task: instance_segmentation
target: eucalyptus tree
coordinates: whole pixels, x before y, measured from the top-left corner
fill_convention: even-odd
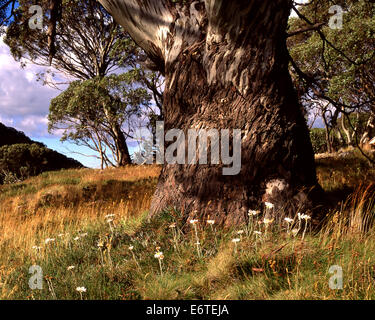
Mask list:
[[[115,72],[120,72],[119,68],[134,67],[141,51],[134,43],[126,32],[113,19],[103,8],[100,4],[93,0],[63,0],[64,11],[60,9],[52,15],[51,5],[53,1],[45,0],[38,2],[42,9],[44,21],[52,17],[58,21],[54,33],[54,39],[52,48],[53,60],[51,60],[51,26],[45,23],[42,26],[42,30],[36,29],[30,29],[29,21],[34,13],[29,11],[30,6],[35,2],[27,0],[19,0],[18,5],[14,11],[13,19],[7,29],[5,42],[9,47],[14,58],[22,63],[29,61],[34,64],[46,67],[47,71],[40,73],[39,78],[49,85],[57,87],[62,73],[67,80],[60,80],[64,84],[79,80],[83,81],[98,78],[102,78]],[[118,163],[125,165],[130,163],[128,145],[123,142],[127,139],[121,127],[114,126],[117,150],[120,154]],[[80,101],[76,100],[76,108],[80,108]],[[116,51],[118,47],[122,48],[121,52]]]
[[[225,163],[200,165],[196,163],[184,164],[164,164],[159,182],[152,202],[151,213],[155,213],[168,207],[174,207],[182,211],[186,218],[198,215],[204,217],[209,215],[218,222],[230,224],[246,221],[249,209],[264,208],[263,202],[270,202],[271,214],[290,214],[299,210],[307,210],[312,207],[310,200],[314,200],[314,189],[318,195],[321,190],[317,181],[312,147],[306,122],[288,68],[290,59],[286,44],[288,20],[293,4],[292,0],[240,0],[234,1],[208,0],[98,0],[104,7],[146,53],[152,63],[152,69],[160,71],[165,77],[165,88],[163,96],[163,112],[166,130],[177,128],[186,133],[190,128],[228,130],[233,133],[235,129],[241,130],[241,169],[238,175],[226,176],[222,174]],[[61,0],[51,0],[51,16],[46,44],[50,55],[54,55],[54,43],[58,43],[59,12],[65,11],[65,2]]]
[[[63,0],[64,10],[60,10],[57,15],[58,21],[55,32],[53,61],[50,59],[49,40],[49,27],[47,23],[50,13],[51,0],[44,0],[37,3],[42,7],[43,18],[42,29],[30,29],[29,20],[33,18],[34,12],[29,13],[29,9],[34,2],[27,0],[18,0],[18,6],[14,12],[13,20],[8,27],[4,41],[10,48],[12,56],[18,61],[28,62],[45,67],[51,67],[71,79],[85,80],[108,75],[118,69],[120,61],[122,65],[133,62],[138,58],[139,50],[129,36],[95,0]],[[122,50],[121,54],[112,55],[112,52],[122,43]]]
[[[242,130],[241,169],[238,175],[226,176],[222,174],[223,164],[164,164],[150,212],[155,213],[167,207],[177,207],[187,216],[210,216],[219,222],[236,223],[247,219],[248,210],[258,208],[266,201],[274,204],[273,211],[286,214],[289,210],[306,209],[309,204],[306,189],[319,189],[316,176],[313,152],[305,119],[288,71],[289,57],[286,44],[288,20],[292,6],[292,0],[244,0],[232,1],[214,0],[196,1],[144,0],[99,0],[106,9],[129,33],[133,39],[146,53],[153,63],[153,67],[165,75],[165,86],[163,102],[165,129],[177,128],[187,133],[188,128]]]
[[[87,147],[97,152],[101,161],[101,169],[105,166],[123,166],[131,162],[126,140],[133,137],[133,133],[138,126],[143,114],[143,109],[150,106],[151,94],[136,81],[131,71],[120,75],[113,75],[82,81],[75,81],[62,93],[51,101],[48,119],[50,132],[57,130],[62,130],[62,141],[68,140]]]

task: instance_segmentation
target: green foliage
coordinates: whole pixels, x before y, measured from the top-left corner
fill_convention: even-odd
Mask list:
[[[37,175],[45,171],[49,171],[58,170],[64,168],[74,168],[83,167],[80,163],[57,152],[35,143],[31,144],[21,144],[7,145],[0,147],[0,173],[3,172],[0,176],[0,183],[16,182],[20,179],[25,179],[31,176]]]
[[[315,154],[328,152],[328,150],[326,138],[326,130],[322,128],[314,128],[310,130],[310,138],[312,143],[313,149]],[[343,142],[337,138],[337,132],[332,132],[330,138],[332,141],[332,146],[334,150],[337,150],[345,146],[344,142]]]
[[[139,122],[146,109],[150,106],[151,96],[148,92],[138,81],[135,75],[137,71],[131,71],[118,75],[112,75],[105,77],[98,77],[84,81],[76,81],[70,84],[69,88],[57,97],[52,100],[50,106],[50,112],[48,116],[49,124],[49,131],[61,129],[63,130],[61,141],[69,140],[77,144],[85,145],[99,153],[102,159],[105,157],[109,161],[106,150],[110,150],[117,165],[120,164],[119,152],[121,152],[122,141],[125,145],[126,138],[130,137],[135,126]]]
[[[314,128],[310,130],[310,135],[311,141],[313,148],[315,154],[327,152],[327,147],[325,130],[320,128]]]
[[[120,75],[113,75],[102,78],[96,78],[84,81],[76,81],[70,84],[69,88],[51,101],[50,108],[50,112],[48,118],[50,131],[58,129],[65,129],[62,140],[75,140],[86,139],[92,136],[92,130],[96,129],[100,132],[110,130],[104,130],[105,125],[110,129],[114,123],[121,125],[125,123],[132,116],[141,117],[141,106],[148,106],[151,98],[146,89],[139,87],[132,77],[132,72],[128,72]]]
[[[309,5],[300,8],[301,13],[309,19],[313,24],[323,22],[327,23],[322,29],[322,33],[333,46],[323,41],[316,31],[305,32],[289,39],[288,44],[291,55],[301,70],[316,80],[325,94],[332,99],[349,105],[356,104],[374,99],[375,95],[373,84],[375,65],[375,4],[365,0],[355,1],[344,1],[312,0]],[[343,29],[332,29],[328,26],[328,21],[333,16],[329,12],[329,8],[336,4],[341,5],[345,11],[343,25]],[[306,27],[306,22],[298,18],[291,18],[290,23],[290,32]],[[296,87],[301,87],[299,80],[295,77]]]
[[[78,1],[74,0],[64,0],[62,13],[57,25],[55,42],[56,52],[52,61],[52,66],[57,70],[76,79],[88,79],[98,76],[105,76],[119,66],[120,61],[135,61],[138,51],[130,38],[97,1],[91,0]],[[30,4],[30,0],[18,0],[19,5],[16,9],[13,21],[7,29],[4,41],[9,47],[13,56],[17,61],[26,60],[48,67],[50,63],[48,40],[48,24],[44,23],[43,30],[30,30],[28,23],[31,15],[28,11]],[[44,15],[44,22],[48,21],[50,12],[49,8],[51,2],[47,0],[42,0],[37,3],[42,7]],[[110,54],[121,41],[127,41],[127,46],[115,55]],[[49,81],[53,73],[41,73],[40,78],[44,81]]]
[[[361,113],[353,113],[347,116],[342,116],[337,120],[340,125],[342,121],[342,117],[344,117],[344,125],[348,132],[353,138],[353,142],[354,146],[356,144],[355,140],[355,136],[360,137],[364,134],[365,130],[368,130],[370,135],[369,138],[371,139],[375,133],[374,129],[372,128],[367,128],[367,123],[369,119],[369,113],[363,112],[359,112]],[[342,127],[338,127],[335,131],[341,130],[342,132]]]

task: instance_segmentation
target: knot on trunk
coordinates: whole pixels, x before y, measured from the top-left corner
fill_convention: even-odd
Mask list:
[[[302,190],[297,190],[290,185],[285,179],[273,179],[266,183],[265,192],[262,199],[265,204],[267,202],[264,216],[268,219],[275,219],[275,221],[282,222],[285,217],[294,218],[299,212],[311,214],[313,208],[313,204],[309,195],[309,190],[301,189]]]

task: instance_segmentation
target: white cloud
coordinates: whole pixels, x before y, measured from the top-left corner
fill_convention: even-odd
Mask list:
[[[9,125],[25,132],[27,135],[36,137],[43,136],[48,136],[47,129],[47,121],[46,117],[48,113],[50,100],[61,92],[51,88],[36,81],[36,73],[45,69],[31,64],[22,69],[19,62],[14,61],[9,49],[0,38],[0,121],[7,125]]]

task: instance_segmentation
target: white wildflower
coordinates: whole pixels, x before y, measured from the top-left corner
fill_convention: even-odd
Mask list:
[[[261,212],[259,210],[249,210],[248,213],[249,216],[252,216],[250,215],[255,216],[257,215]]]
[[[298,213],[298,219],[301,220],[308,220],[312,218],[309,216],[309,215]]]
[[[157,259],[161,260],[165,258],[164,257],[163,252],[159,251],[156,253],[155,253],[154,257]]]
[[[263,223],[267,225],[273,222],[275,220],[273,219],[264,218]]]
[[[264,203],[267,209],[273,209],[274,208],[274,204],[273,204],[269,202],[266,202]]]

